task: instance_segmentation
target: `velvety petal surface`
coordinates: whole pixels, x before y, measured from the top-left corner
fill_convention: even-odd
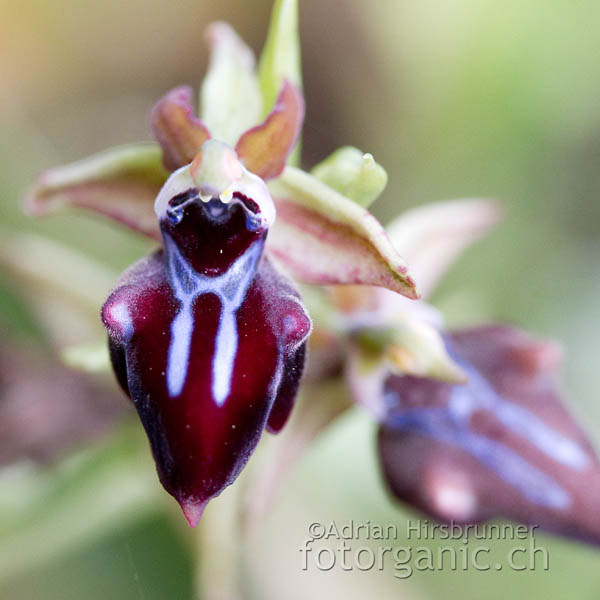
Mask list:
[[[386,413],[379,431],[379,448],[385,478],[396,496],[443,521],[472,522],[502,517],[545,528],[558,533],[597,543],[600,537],[597,515],[600,508],[600,466],[597,456],[588,439],[563,403],[556,389],[554,373],[561,354],[555,345],[536,340],[524,332],[500,325],[455,332],[447,341],[470,379],[466,385],[450,385],[423,378],[388,376],[385,390]]]
[[[270,197],[262,181],[242,168],[231,149],[212,140],[204,145],[201,160],[174,173],[157,198],[156,209],[164,240],[164,249],[136,264],[123,278],[103,307],[103,321],[108,330],[113,366],[122,386],[132,398],[150,441],[162,484],[181,505],[191,525],[195,525],[208,501],[234,480],[248,460],[265,427],[277,432],[284,424],[293,404],[304,363],[304,344],[312,325],[291,283],[274,270],[262,254],[268,227],[274,215],[269,212]]]

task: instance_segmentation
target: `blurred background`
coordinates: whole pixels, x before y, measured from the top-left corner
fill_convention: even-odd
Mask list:
[[[110,378],[80,376],[60,366],[53,350],[57,342],[83,342],[102,332],[99,322],[89,320],[120,271],[151,248],[147,241],[83,213],[32,221],[21,214],[20,200],[39,171],[115,145],[149,138],[147,117],[154,100],[181,82],[198,85],[208,60],[202,29],[213,20],[228,20],[258,53],[262,47],[271,8],[271,0],[103,0],[0,0],[0,551],[0,597],[4,599],[129,599],[192,598],[194,537],[157,481],[142,431]],[[441,199],[481,196],[496,198],[507,210],[504,225],[460,260],[433,298],[452,326],[503,319],[561,341],[566,351],[563,380],[569,405],[596,443],[600,443],[600,370],[597,366],[600,331],[600,40],[600,3],[593,0],[554,1],[480,0],[300,0],[300,20],[307,116],[304,132],[303,165],[310,167],[341,145],[350,144],[372,153],[390,174],[390,184],[372,210],[384,222],[409,207]],[[391,572],[302,571],[299,550],[311,521],[395,523],[403,534],[406,520],[417,516],[392,502],[384,491],[374,453],[374,423],[356,408],[337,423],[294,468],[269,514],[251,535],[244,581],[250,598],[362,598],[369,592],[384,598],[501,598],[508,597],[597,599],[600,593],[597,550],[544,535],[535,538],[550,550],[549,572],[420,572],[400,581]],[[66,309],[43,274],[51,272],[78,296],[77,305]],[[31,234],[45,236],[76,251],[76,261],[60,260],[62,247],[39,247]],[[494,542],[494,550],[500,557],[510,542]]]

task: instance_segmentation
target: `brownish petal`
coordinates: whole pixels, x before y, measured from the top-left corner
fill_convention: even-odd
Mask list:
[[[287,157],[294,147],[299,136],[304,118],[304,102],[301,90],[289,82],[285,80],[274,107],[263,123],[246,131],[237,142],[236,149],[238,155],[248,169],[265,180],[278,176],[284,169]]]
[[[188,86],[179,86],[167,93],[154,107],[151,114],[151,127],[163,150],[163,161],[166,168],[172,171],[191,162],[207,139],[211,137],[210,133],[201,120],[195,116],[191,105],[192,89]]]

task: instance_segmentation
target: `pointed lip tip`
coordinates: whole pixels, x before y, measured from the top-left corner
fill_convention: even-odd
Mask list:
[[[198,524],[206,507],[208,501],[201,501],[179,500],[178,501],[186,519],[191,528],[195,528]]]

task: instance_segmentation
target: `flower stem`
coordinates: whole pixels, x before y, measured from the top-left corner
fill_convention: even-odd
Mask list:
[[[196,552],[196,571],[195,578],[196,600],[242,600],[239,577],[241,556],[240,549],[242,545],[239,514],[239,493],[234,485],[229,487],[219,496],[218,500],[210,502],[198,526]]]

